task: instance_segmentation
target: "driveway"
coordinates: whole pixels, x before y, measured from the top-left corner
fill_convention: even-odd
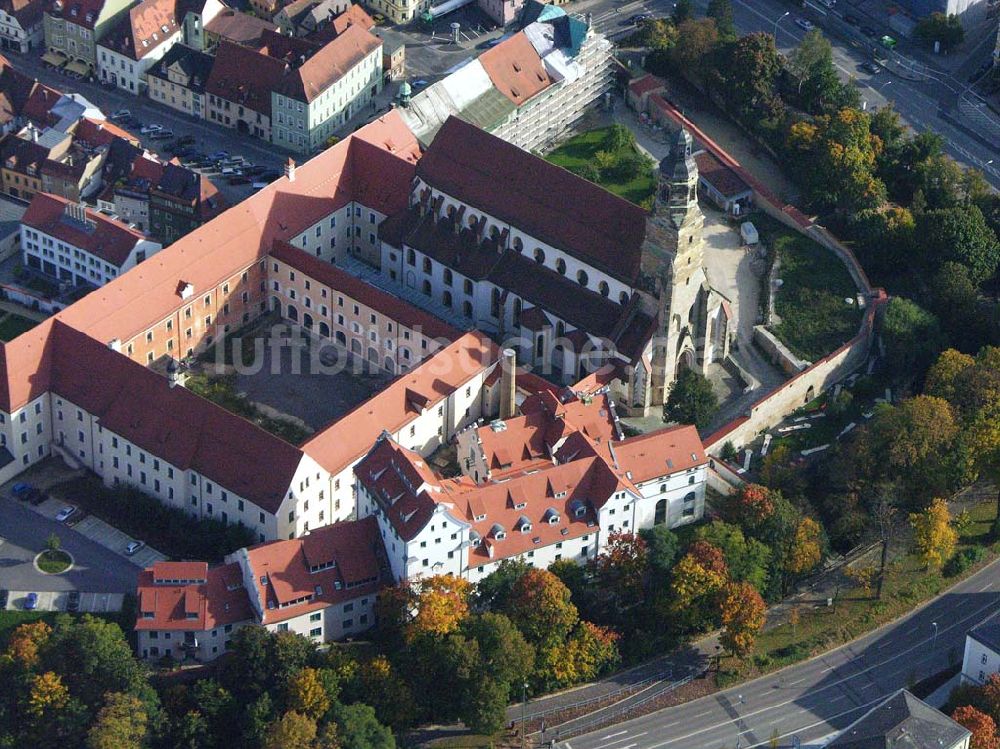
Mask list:
[[[134,593],[140,567],[130,560],[77,533],[73,529],[40,514],[31,507],[12,499],[5,493],[0,499],[0,533],[3,538],[0,548],[0,587],[14,591],[65,592],[75,589],[87,593]],[[58,575],[47,575],[38,571],[33,564],[34,556],[44,548],[46,540],[53,532],[59,536],[62,548],[74,557],[74,565],[68,572]],[[9,605],[16,606],[17,602],[13,596]]]

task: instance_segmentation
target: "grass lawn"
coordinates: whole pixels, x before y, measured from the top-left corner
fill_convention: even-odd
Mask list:
[[[595,155],[600,151],[606,150],[605,142],[611,127],[606,127],[584,132],[572,138],[546,156],[547,161],[572,171],[584,166],[595,164]],[[626,181],[610,180],[603,177],[596,182],[609,191],[638,205],[654,194],[655,186],[651,164],[650,168]]]
[[[310,437],[311,433],[296,423],[286,419],[268,417],[246,399],[240,397],[235,388],[235,376],[211,376],[200,374],[193,374],[187,378],[185,385],[190,391],[215,403],[225,409],[250,421],[269,432],[293,445],[300,445]]]
[[[46,550],[38,557],[37,562],[39,568],[44,572],[51,574],[58,574],[67,570],[71,564],[71,558],[66,552],[59,550]]]
[[[799,608],[800,619],[794,628],[786,623],[761,633],[758,637],[754,653],[745,663],[739,663],[731,658],[723,660],[719,683],[724,686],[742,681],[805,659],[843,644],[911,611],[923,602],[939,594],[996,557],[1000,550],[1000,542],[991,542],[990,533],[995,514],[995,504],[987,501],[970,508],[971,522],[962,532],[956,553],[978,545],[988,553],[982,562],[960,574],[948,577],[937,571],[927,571],[914,554],[909,554],[889,564],[882,601],[875,600],[860,589],[842,589],[840,597],[831,608],[815,608],[803,605]]]
[[[35,327],[38,324],[33,320],[11,313],[7,313],[0,321],[0,340],[5,342],[12,340],[21,334]]]
[[[855,299],[858,291],[847,269],[836,255],[809,239],[760,214],[755,214],[752,219],[766,242],[778,253],[780,265],[777,274],[783,284],[776,294],[775,310],[781,321],[771,329],[797,356],[814,362],[830,353],[858,333],[863,312],[856,304],[846,304],[845,298]]]

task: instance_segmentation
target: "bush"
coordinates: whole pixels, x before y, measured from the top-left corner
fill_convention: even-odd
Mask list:
[[[727,462],[732,462],[738,459],[738,453],[732,441],[727,440],[723,445],[720,452],[721,459]]]
[[[943,574],[947,577],[953,577],[963,573],[985,558],[985,553],[984,548],[977,546],[967,548],[952,556],[943,568]]]
[[[596,166],[591,163],[587,163],[574,168],[571,170],[578,176],[589,181],[596,183],[600,181],[600,172]]]

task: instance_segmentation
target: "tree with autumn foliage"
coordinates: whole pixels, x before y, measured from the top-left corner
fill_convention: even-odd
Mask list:
[[[722,550],[702,540],[697,540],[690,545],[687,551],[673,569],[671,589],[672,594],[671,611],[676,621],[687,628],[703,629],[713,623],[717,617],[715,597],[728,580],[728,571]]]
[[[768,519],[774,511],[774,502],[773,491],[767,487],[759,484],[746,483],[734,494],[729,497],[725,504],[724,514],[728,521],[745,528],[754,529],[758,527]]]
[[[952,719],[971,732],[970,749],[1000,749],[1000,740],[997,735],[996,725],[992,717],[971,706],[962,706],[955,709],[951,715]]]
[[[723,628],[719,638],[723,647],[737,657],[744,658],[752,652],[757,636],[764,626],[766,615],[766,605],[759,593],[752,585],[746,582],[731,582],[725,586],[719,597],[720,616]]]
[[[27,713],[37,720],[63,708],[70,699],[69,692],[59,676],[53,672],[47,671],[41,674],[31,675],[27,705]]]
[[[416,591],[416,613],[410,625],[410,636],[424,633],[444,635],[456,630],[468,614],[471,583],[464,578],[448,575],[439,575],[428,578],[422,578],[413,584]]]
[[[954,553],[958,538],[958,534],[952,526],[950,512],[945,500],[937,497],[924,511],[910,514],[910,523],[913,530],[913,542],[920,559],[928,569],[940,569]]]
[[[602,672],[618,661],[618,645],[619,635],[610,629],[587,622],[580,622],[552,664],[552,671],[557,686],[566,686],[594,679]]]
[[[815,569],[822,559],[823,549],[823,531],[818,522],[808,517],[803,517],[796,528],[786,561],[786,571],[795,576],[804,575]]]
[[[44,620],[19,625],[11,636],[5,654],[10,657],[13,663],[20,668],[26,670],[34,668],[38,661],[40,648],[48,642],[52,629]]]
[[[629,532],[613,531],[609,535],[603,551],[591,563],[592,569],[598,592],[609,600],[618,610],[632,608],[643,600],[644,579],[647,563],[646,542],[639,536]]]
[[[323,716],[330,707],[330,699],[320,677],[320,669],[305,667],[294,675],[288,685],[288,691],[287,706],[289,710],[316,720]]]
[[[132,695],[116,692],[106,694],[104,705],[97,714],[96,719],[88,732],[86,743],[88,749],[142,749],[146,742],[148,729],[148,716],[141,701]]]
[[[263,744],[263,749],[314,749],[317,732],[317,725],[315,719],[297,712],[291,711],[286,713],[268,727]]]
[[[547,570],[533,568],[529,570],[513,584],[508,601],[506,613],[528,641],[537,647],[540,656],[544,650],[560,646],[564,643],[579,619],[578,611],[571,601],[570,591],[557,577]]]

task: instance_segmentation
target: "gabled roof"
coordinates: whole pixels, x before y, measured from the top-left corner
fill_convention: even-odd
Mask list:
[[[75,25],[90,29],[94,28],[106,4],[106,0],[53,0],[51,7],[47,10],[61,15],[64,20]]]
[[[135,60],[140,60],[152,52],[180,31],[177,0],[143,0],[138,4],[132,7],[121,18],[107,35],[98,43],[101,46]]]
[[[724,165],[708,151],[699,151],[694,157],[698,170],[699,177],[705,180],[723,196],[729,198],[752,193],[751,187],[745,183],[735,171]]]
[[[103,427],[183,471],[192,470],[270,513],[277,513],[286,495],[302,457],[301,451],[266,431],[181,387],[171,387],[167,379],[142,365],[54,319],[52,333],[55,355],[52,360],[51,390],[97,417]]]
[[[243,106],[271,118],[271,92],[282,87],[286,69],[286,63],[250,48],[223,38],[218,45],[211,73],[205,87],[206,92]]]
[[[134,628],[138,630],[207,631],[223,625],[250,621],[255,618],[243,583],[239,564],[233,563],[205,570],[205,582],[182,585],[173,585],[157,582],[157,569],[162,563],[141,572],[138,579],[137,592],[139,614]],[[172,579],[192,579],[188,576],[171,571],[165,574],[175,575]]]
[[[143,234],[120,222],[87,208],[85,212],[87,223],[83,223],[67,216],[67,207],[74,205],[70,200],[46,193],[39,193],[34,196],[22,219],[22,224],[52,236],[70,245],[81,249],[119,268],[128,258],[137,243],[145,239]]]
[[[230,8],[225,8],[214,17],[205,27],[206,31],[223,39],[242,45],[257,46],[260,42],[263,33],[268,30],[274,31],[278,28],[272,23]]]
[[[1,0],[0,5],[0,10],[15,18],[23,29],[27,30],[32,26],[41,22],[45,10],[48,4],[48,0]]]
[[[621,469],[628,472],[631,480],[636,483],[640,483],[707,464],[708,459],[696,428],[691,425],[683,425],[650,432],[626,439],[613,445],[614,456]]]
[[[366,453],[383,430],[395,433],[422,413],[407,395],[408,391],[422,395],[425,409],[433,408],[442,400],[474,377],[495,364],[499,353],[495,344],[485,335],[477,331],[470,331],[437,352],[412,370],[398,376],[381,391],[344,416],[326,426],[302,446],[302,450],[332,474],[337,474]],[[442,370],[441,361],[449,364]]]
[[[630,284],[638,278],[645,227],[646,212],[641,208],[569,172],[454,117],[450,117],[441,128],[418,165],[418,175],[434,187],[498,218]]]
[[[318,528],[298,539],[277,541],[250,547],[247,551],[248,562],[254,574],[255,595],[263,604],[262,624],[279,622],[314,610],[375,593],[390,581],[377,519],[370,516],[361,520],[337,523]]]
[[[968,636],[989,648],[996,653],[1000,653],[1000,616],[996,616],[969,630]]]
[[[555,82],[534,47],[524,34],[520,32],[482,53],[478,59],[496,88],[519,107]]]
[[[862,716],[826,745],[826,749],[954,749],[970,735],[970,731],[947,716],[916,697],[905,689],[901,689]]]
[[[87,117],[80,119],[72,133],[76,143],[84,144],[93,149],[111,144],[117,138],[138,145],[140,141],[137,137],[108,120],[98,120]]]
[[[148,70],[147,74],[164,80],[168,79],[168,70],[176,66],[188,77],[189,81],[187,88],[194,92],[199,93],[203,92],[211,73],[215,58],[213,56],[180,43],[177,43],[157,62]]]
[[[0,56],[0,124],[5,124],[21,116],[34,88],[37,84],[33,79],[17,70],[12,66],[6,58]]]

